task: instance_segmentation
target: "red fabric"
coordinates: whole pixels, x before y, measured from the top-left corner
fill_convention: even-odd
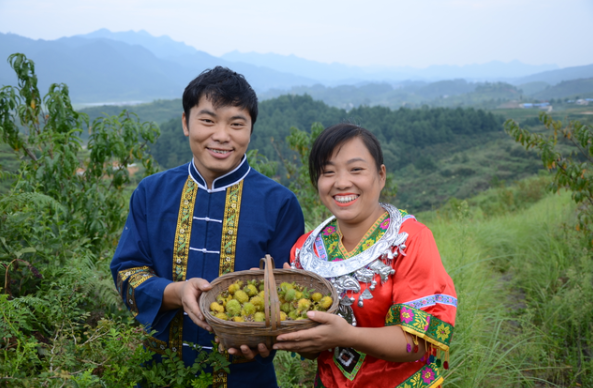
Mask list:
[[[453,283],[443,266],[431,231],[424,225],[413,219],[407,219],[402,225],[399,231],[408,233],[405,252],[406,256],[399,254],[392,264],[396,272],[386,283],[382,284],[380,278],[376,274],[377,288],[372,292],[373,298],[364,301],[364,307],[360,308],[355,302],[352,306],[359,327],[384,327],[387,313],[392,305],[405,303],[436,294],[445,294],[457,298]],[[394,363],[375,358],[367,355],[362,366],[353,381],[346,378],[333,362],[333,353],[325,351],[321,353],[318,359],[318,370],[322,383],[326,388],[343,387],[351,388],[360,387],[395,387],[406,380],[426,364],[419,362]],[[448,305],[437,304],[421,309],[438,318],[454,326],[456,308]],[[295,258],[295,249],[302,247],[310,232],[298,239],[291,251],[291,263]],[[368,286],[362,283],[361,293]]]

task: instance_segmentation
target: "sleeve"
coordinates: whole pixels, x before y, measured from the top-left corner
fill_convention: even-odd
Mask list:
[[[401,252],[393,266],[396,270],[392,292],[393,303],[388,312],[386,319],[386,325],[399,325],[405,331],[428,342],[433,347],[444,351],[448,351],[454,327],[457,304],[457,298],[453,283],[443,266],[432,232],[428,228],[414,220],[406,222],[413,224],[406,242],[405,256]]]
[[[159,277],[149,251],[147,242],[149,238],[148,227],[146,220],[146,198],[144,188],[141,183],[131,196],[129,214],[118,245],[110,266],[113,278],[117,289],[125,304],[137,321],[151,330],[163,331],[176,314],[175,310],[159,313],[162,302],[164,289],[172,281],[165,278]]]
[[[291,248],[304,231],[304,218],[301,208],[295,195],[291,193],[288,199],[280,210],[276,223],[275,232],[268,246],[268,252],[274,259],[276,267],[282,268],[283,264],[289,262]]]

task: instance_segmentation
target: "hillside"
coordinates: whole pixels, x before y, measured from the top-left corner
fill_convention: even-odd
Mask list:
[[[411,110],[407,109],[392,110],[382,107],[359,107],[348,111],[329,106],[308,96],[283,96],[260,102],[260,111],[249,148],[256,149],[271,160],[280,162],[278,177],[283,183],[288,184],[279,156],[291,160],[293,154],[284,142],[291,126],[308,131],[313,122],[321,122],[325,127],[347,119],[368,128],[380,138],[384,151],[385,163],[389,171],[393,173],[400,190],[395,202],[401,206],[421,210],[436,208],[450,197],[466,198],[490,187],[492,182],[504,180],[509,182],[537,173],[540,162],[535,156],[527,153],[514,144],[502,131],[503,117],[479,110],[469,109],[446,109],[442,108]],[[158,121],[167,116],[172,118],[160,124],[162,134],[151,152],[163,167],[168,168],[184,163],[191,159],[191,153],[181,127],[180,116],[181,107],[179,99],[135,106],[126,108],[138,113],[142,120]],[[118,107],[96,107],[82,110],[96,117],[102,109],[112,114],[118,113]],[[537,111],[519,110],[529,115],[519,119],[530,120],[536,117]]]
[[[578,97],[581,98],[589,98],[593,97],[593,78],[588,78],[586,79],[580,79],[567,81],[563,81],[553,86],[550,86],[532,95],[531,97],[542,100],[557,99],[561,98],[562,99],[571,97],[574,98]]]

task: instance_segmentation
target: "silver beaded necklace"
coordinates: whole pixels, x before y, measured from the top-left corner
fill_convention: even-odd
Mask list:
[[[394,257],[394,250],[402,253],[405,248],[405,242],[408,236],[405,232],[399,233],[403,218],[397,208],[389,204],[380,204],[389,213],[390,221],[388,228],[381,238],[369,248],[355,256],[343,261],[329,261],[327,257],[321,258],[315,254],[314,247],[316,239],[326,226],[335,219],[335,216],[330,217],[319,225],[308,237],[300,250],[296,249],[295,260],[291,267],[296,268],[298,262],[303,269],[313,272],[330,280],[334,286],[340,298],[340,303],[338,313],[354,326],[356,322],[351,305],[356,301],[349,293],[359,294],[358,299],[358,306],[362,308],[364,304],[363,300],[373,298],[372,293],[375,289],[377,283],[374,279],[376,274],[380,276],[382,284],[396,272],[390,265]],[[370,285],[361,293],[361,283]]]

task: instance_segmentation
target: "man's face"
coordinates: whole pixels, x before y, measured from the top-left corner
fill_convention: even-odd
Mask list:
[[[190,109],[189,118],[183,113],[182,122],[184,133],[189,139],[190,147],[194,157],[194,163],[210,188],[213,180],[231,171],[238,166],[249,145],[252,123],[249,111],[243,108],[231,106],[214,107],[211,101],[203,95],[197,105]]]

